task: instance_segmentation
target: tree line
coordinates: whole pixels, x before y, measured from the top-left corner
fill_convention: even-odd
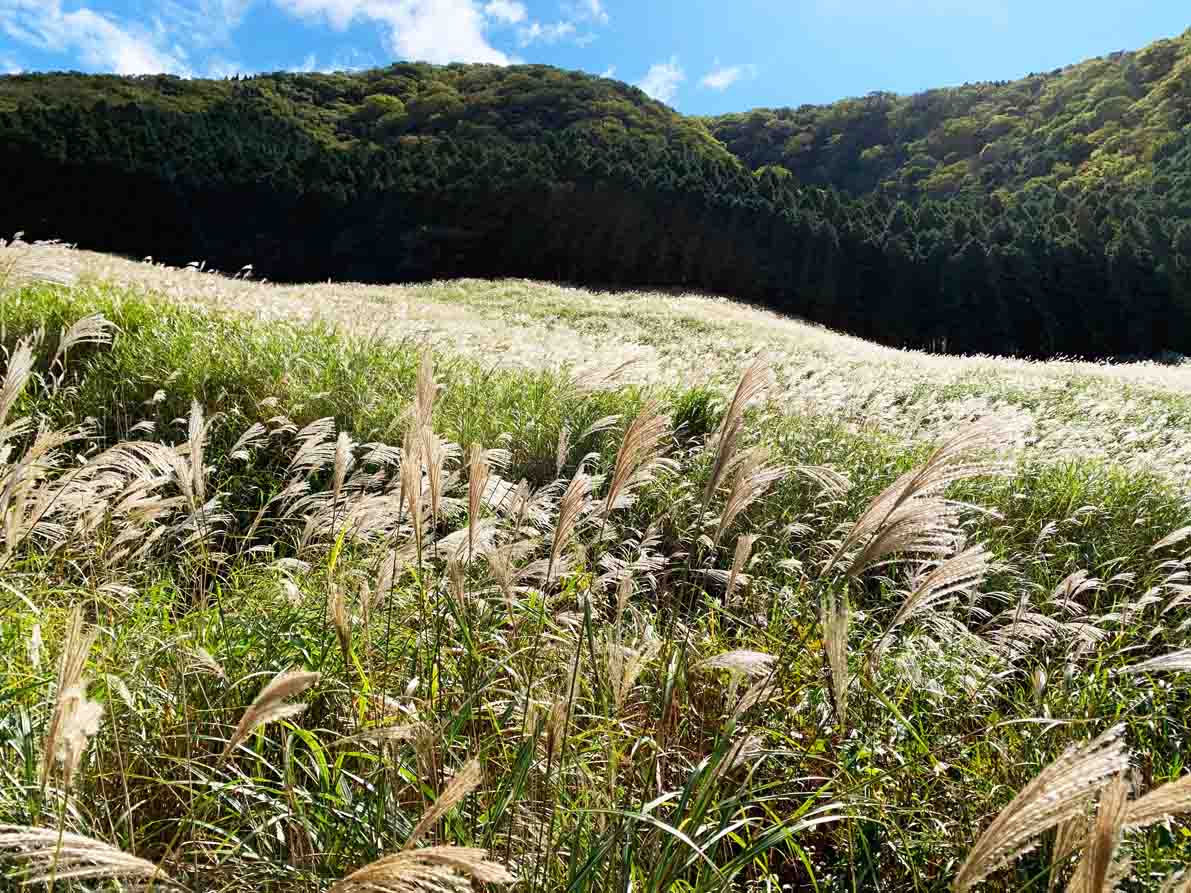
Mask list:
[[[259,274],[282,280],[406,281],[451,276],[526,276],[606,286],[678,286],[735,296],[891,345],[957,352],[1106,357],[1182,350],[1191,330],[1191,138],[1181,131],[1149,152],[1147,176],[1125,181],[1033,182],[928,195],[826,177],[745,151],[744,130],[729,139],[720,123],[681,116],[626,84],[546,67],[401,64],[358,74],[276,74],[216,81],[54,74],[0,78],[0,163],[21,175],[0,181],[0,231],[64,238],[89,248],[182,263],[200,259],[229,271],[251,262]]]

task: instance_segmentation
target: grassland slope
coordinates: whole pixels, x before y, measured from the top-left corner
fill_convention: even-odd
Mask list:
[[[263,319],[320,321],[355,335],[393,342],[422,341],[494,366],[549,370],[564,364],[577,369],[611,369],[629,362],[628,381],[725,388],[733,383],[743,357],[767,352],[781,383],[781,404],[791,414],[830,415],[859,431],[871,430],[909,442],[932,441],[965,422],[992,415],[1017,433],[1017,447],[1026,455],[1055,460],[1093,458],[1130,469],[1156,471],[1184,486],[1191,484],[1191,365],[1148,362],[1105,364],[1058,360],[1034,361],[997,357],[953,357],[889,348],[728,299],[681,292],[598,291],[525,280],[457,280],[407,286],[352,284],[280,285],[125,260],[90,252],[55,248],[55,264],[86,281],[119,283],[176,300]]]
[[[132,887],[275,891],[474,890],[679,893],[768,890],[1107,890],[1121,876],[1136,890],[1174,889],[1191,853],[1187,694],[1191,509],[1177,484],[1154,474],[1037,449],[1014,452],[1016,425],[927,382],[956,368],[702,297],[599,294],[505,280],[384,289],[357,286],[279,287],[50,248],[0,247],[0,849],[1,889],[46,882],[69,893]],[[946,383],[979,388],[1053,419],[1069,385],[1184,400],[1177,371],[971,360]],[[617,374],[626,330],[650,357],[631,384]],[[936,397],[888,398],[912,374]],[[867,405],[849,375],[878,392]],[[524,331],[540,349],[516,349]]]

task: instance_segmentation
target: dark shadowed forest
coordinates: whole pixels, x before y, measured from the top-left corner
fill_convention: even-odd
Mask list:
[[[257,275],[279,280],[347,279],[386,282],[461,276],[525,276],[605,286],[676,286],[734,296],[894,346],[1032,356],[1153,356],[1185,350],[1191,334],[1191,31],[1179,38],[1012,82],[970,85],[905,97],[880,93],[827,106],[761,110],[709,119],[684,117],[623,83],[548,67],[403,64],[352,74],[274,74],[222,81],[43,73],[0,78],[0,164],[11,173],[0,182],[0,232],[65,239],[84,247],[177,263],[201,260],[230,272],[251,263]]]

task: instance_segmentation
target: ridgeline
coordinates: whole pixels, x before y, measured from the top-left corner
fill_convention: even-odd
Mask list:
[[[179,263],[200,259],[228,271],[252,263],[258,275],[287,280],[347,279],[386,282],[462,276],[525,276],[605,286],[677,286],[731,295],[895,346],[1033,356],[1152,356],[1191,344],[1191,36],[1008,83],[970,85],[907,97],[881,94],[819,107],[755,111],[709,119],[684,117],[626,84],[549,67],[403,64],[352,74],[274,74],[218,81],[60,74],[0,77],[0,232],[24,231],[27,238],[64,238],[88,248]]]

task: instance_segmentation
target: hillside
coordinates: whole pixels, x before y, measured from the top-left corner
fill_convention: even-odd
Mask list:
[[[1191,167],[1187,162],[1191,135],[1191,29],[1180,37],[1156,42],[1137,52],[1122,52],[1015,81],[973,84],[908,96],[878,93],[825,106],[756,110],[707,120],[712,133],[753,170],[769,164],[785,167],[803,183],[834,188],[853,195],[877,192],[894,199],[949,198],[964,195],[980,198],[993,193],[1006,202],[1022,200],[1039,190],[1058,189],[1071,198],[1101,189],[1137,193],[1180,203],[1173,209],[1185,216],[1191,209]]]
[[[285,280],[414,281],[453,277],[527,277],[608,287],[681,287],[732,296],[893,346],[957,353],[1103,358],[1181,352],[1191,340],[1191,155],[1186,136],[1186,36],[1121,59],[1096,62],[1016,85],[963,88],[908,98],[874,97],[819,109],[755,113],[706,121],[684,118],[623,83],[538,66],[397,65],[356,74],[278,74],[224,81],[55,74],[0,78],[0,163],[23,174],[0,183],[0,231],[71,240],[82,247],[181,264],[197,259],[230,272],[251,263],[259,276]],[[931,178],[953,168],[956,182],[946,189],[888,188],[886,182],[924,183],[922,153],[932,159]],[[1067,140],[1099,141],[1076,169]]]
[[[415,340],[493,368],[536,371],[621,369],[621,381],[646,386],[729,389],[744,355],[765,351],[780,387],[774,394],[785,412],[811,418],[828,417],[857,433],[875,433],[909,449],[943,438],[960,423],[990,417],[1013,434],[1014,453],[1027,461],[1107,462],[1132,475],[1154,474],[1183,488],[1191,487],[1191,367],[1141,363],[1108,366],[1092,363],[939,356],[887,348],[730,300],[689,293],[602,292],[524,280],[468,280],[393,287],[345,283],[279,285],[124,260],[58,246],[41,250],[63,276],[85,283],[113,285],[222,314],[248,313],[260,321],[318,323],[355,337],[399,343]]]
[[[0,890],[50,886],[65,893],[119,889],[333,893],[479,890],[674,893],[1080,890],[1176,891],[1191,854],[1191,777],[1187,770],[1191,512],[1187,500],[1188,387],[1186,369],[909,356],[718,299],[654,294],[612,295],[522,281],[460,281],[411,287],[270,285],[55,248],[0,245]],[[625,378],[625,338],[651,361]],[[1084,448],[1114,449],[1115,465]]]

